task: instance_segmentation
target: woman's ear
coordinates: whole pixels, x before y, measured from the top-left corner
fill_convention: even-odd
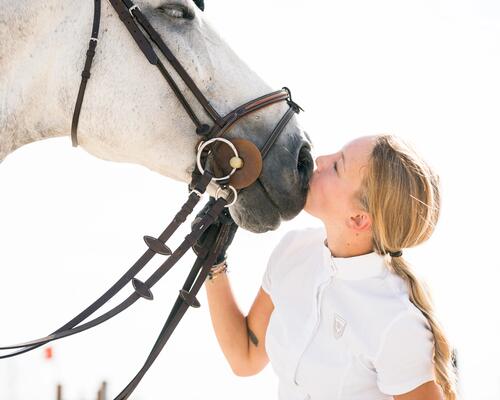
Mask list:
[[[372,225],[372,221],[370,215],[367,213],[362,211],[350,217],[349,222],[349,227],[354,230],[360,232],[364,232],[370,230]]]

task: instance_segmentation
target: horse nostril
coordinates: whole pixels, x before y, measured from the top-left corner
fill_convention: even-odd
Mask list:
[[[299,152],[297,164],[297,168],[299,173],[300,179],[304,187],[308,187],[309,180],[312,175],[313,170],[314,166],[314,162],[311,153],[310,145],[306,144],[301,147]]]

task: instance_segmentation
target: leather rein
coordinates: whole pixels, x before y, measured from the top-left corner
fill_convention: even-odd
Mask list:
[[[16,350],[9,353],[0,354],[0,359],[13,357],[33,350],[47,343],[82,332],[103,323],[125,310],[141,298],[153,300],[152,288],[197,241],[210,225],[214,223],[225,209],[235,203],[239,191],[251,185],[260,175],[263,160],[293,115],[302,109],[291,99],[290,91],[286,88],[268,94],[241,105],[223,117],[218,114],[137,6],[131,0],[108,0],[111,4],[148,61],[159,69],[195,126],[196,132],[202,139],[198,146],[196,166],[193,171],[188,198],[166,228],[158,237],[144,236],[147,248],[141,257],[100,297],[72,319],[49,335],[41,338],[9,346],[1,346],[0,350]],[[143,366],[126,387],[114,399],[125,400],[129,397],[160,353],[174,330],[189,307],[199,308],[200,304],[196,297],[219,253],[229,232],[229,225],[222,224],[218,231],[211,232],[207,242],[213,245],[201,250],[158,337]],[[252,142],[242,139],[229,140],[223,137],[234,123],[249,113],[285,100],[290,106],[269,136],[260,150]],[[94,17],[92,31],[73,117],[71,134],[73,147],[78,145],[77,130],[80,112],[98,39],[101,8],[101,0],[94,0]],[[191,213],[212,181],[218,182],[219,187],[216,193],[216,200],[201,219],[192,225],[191,231],[173,252],[165,243]],[[154,50],[153,44],[157,47],[187,86],[213,122],[212,126],[201,123],[172,77]],[[86,321],[130,282],[133,288],[132,293],[121,303],[97,317]],[[168,258],[144,282],[135,277],[157,253]],[[215,177],[214,170],[223,175]],[[224,151],[222,144],[227,146]]]

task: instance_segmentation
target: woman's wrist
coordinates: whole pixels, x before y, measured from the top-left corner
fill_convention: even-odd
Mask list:
[[[228,271],[227,267],[228,267],[226,258],[223,261],[219,263],[212,266],[207,276],[206,281],[213,281],[222,274],[226,274]]]

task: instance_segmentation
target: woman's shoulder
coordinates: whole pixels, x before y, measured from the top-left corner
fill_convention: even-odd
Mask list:
[[[284,270],[288,272],[293,269],[293,265],[301,265],[304,260],[309,258],[311,254],[319,253],[314,249],[319,249],[322,244],[325,237],[325,232],[323,227],[306,227],[304,228],[290,230],[283,235],[278,243],[273,250],[269,259],[268,265],[275,270],[281,270],[280,265],[285,264]]]
[[[325,239],[326,235],[324,227],[303,227],[305,228],[294,229],[289,231],[284,234],[278,245],[285,246],[297,246],[300,248],[307,248],[312,244],[316,244],[320,243]]]
[[[306,227],[305,228],[295,229],[286,232],[275,247],[272,254],[272,258],[287,258],[309,252],[318,246],[318,247],[322,244],[325,237],[325,232],[323,227]]]

